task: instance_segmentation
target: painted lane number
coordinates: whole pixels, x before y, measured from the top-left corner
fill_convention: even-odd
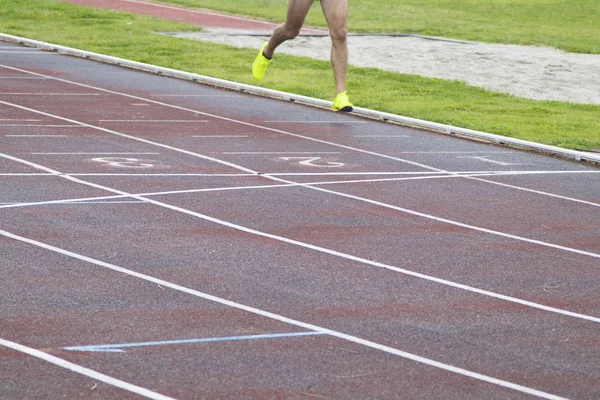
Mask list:
[[[280,157],[280,159],[287,161],[298,160],[299,164],[306,166],[317,167],[341,167],[345,165],[344,163],[328,161],[320,161],[322,157]]]
[[[129,168],[152,168],[154,164],[143,163],[138,159],[134,158],[112,157],[101,157],[99,158],[93,158],[92,161],[103,163],[105,163],[112,167]]]

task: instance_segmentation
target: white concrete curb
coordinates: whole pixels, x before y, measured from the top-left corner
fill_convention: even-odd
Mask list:
[[[38,48],[102,62],[192,81],[225,88],[237,91],[259,95],[282,100],[297,102],[313,106],[331,109],[332,102],[230,81],[210,77],[152,65],[62,46],[0,33],[0,40]],[[355,107],[352,114],[388,122],[431,130],[451,135],[455,135],[518,148],[526,149],[581,161],[600,163],[600,154],[596,154],[566,149],[488,133],[436,123],[357,107]]]

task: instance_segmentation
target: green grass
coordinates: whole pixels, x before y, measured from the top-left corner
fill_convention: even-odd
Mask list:
[[[493,93],[466,85],[460,82],[426,78],[371,69],[349,67],[348,88],[356,105],[387,112],[568,148],[600,148],[600,106],[529,100]],[[250,66],[255,56],[256,49],[241,49],[209,43],[157,35],[153,32],[194,30],[189,26],[137,15],[100,10],[47,0],[0,0],[0,28],[2,32],[128,59],[245,83],[254,84],[250,74]],[[333,96],[333,78],[330,63],[279,54],[262,83],[265,87],[330,100]]]
[[[390,33],[410,33],[493,43],[540,45],[554,47],[571,52],[600,54],[600,1],[596,0],[394,0],[379,0],[357,1],[349,0],[348,29],[353,32]],[[284,21],[287,0],[161,0],[162,2],[239,14],[276,21]],[[327,25],[316,2],[306,21],[310,25],[323,27]]]

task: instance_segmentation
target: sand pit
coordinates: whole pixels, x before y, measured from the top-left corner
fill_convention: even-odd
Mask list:
[[[489,44],[431,39],[406,36],[352,36],[348,39],[350,55],[349,64],[361,67],[372,67],[390,71],[436,78],[459,80],[471,85],[520,97],[539,100],[554,100],[577,103],[600,105],[600,55],[592,55],[568,53],[556,49],[543,47]],[[258,48],[266,40],[266,36],[251,35],[243,31],[221,31],[213,29],[198,33],[183,33],[170,35],[231,45],[238,47]],[[321,36],[302,36],[282,44],[278,51],[292,55],[310,57],[322,60],[329,60],[330,38]]]

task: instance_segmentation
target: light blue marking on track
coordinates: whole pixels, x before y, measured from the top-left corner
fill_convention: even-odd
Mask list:
[[[296,332],[292,333],[264,334],[258,335],[236,336],[193,339],[162,341],[117,344],[94,345],[67,347],[63,347],[64,350],[73,351],[102,352],[108,352],[121,353],[125,352],[122,348],[168,345],[206,343],[211,342],[232,341],[281,338],[290,337],[321,335],[326,335],[322,332]]]
[[[72,205],[95,204],[118,204],[147,203],[149,202],[139,200],[121,201],[109,201],[111,200],[103,201],[62,201],[58,200],[60,201],[55,201],[49,202],[42,204],[43,206],[48,205]],[[9,203],[0,203],[0,205],[26,205],[31,203],[7,202]]]

